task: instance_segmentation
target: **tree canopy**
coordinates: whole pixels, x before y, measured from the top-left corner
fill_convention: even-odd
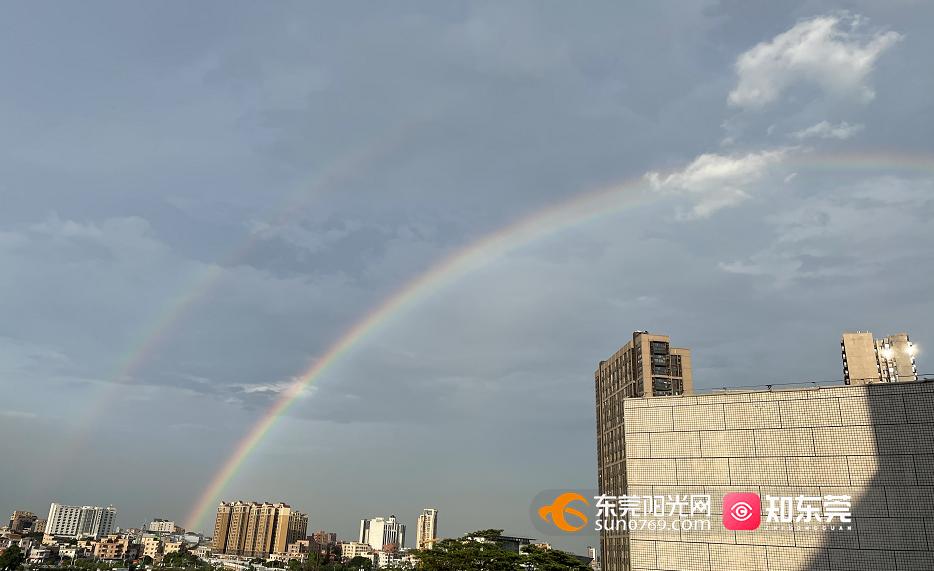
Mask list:
[[[444,539],[435,543],[432,549],[415,552],[414,556],[420,562],[420,570],[429,571],[590,571],[590,569],[577,558],[562,551],[545,549],[532,546],[526,548],[521,555],[504,548],[502,543],[497,541],[503,530],[489,529],[475,532],[456,539]]]
[[[25,556],[18,545],[12,545],[4,549],[0,556],[0,570],[14,570],[25,561]]]

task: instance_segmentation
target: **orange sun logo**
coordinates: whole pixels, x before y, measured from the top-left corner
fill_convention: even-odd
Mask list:
[[[585,498],[577,493],[569,492],[559,496],[552,505],[542,507],[538,513],[544,520],[549,521],[548,515],[551,514],[551,520],[556,526],[565,531],[570,532],[576,531],[587,525],[587,517],[579,511],[572,508],[567,507],[567,504],[573,501],[578,500],[582,501],[589,506],[589,504]],[[565,519],[566,512],[577,516],[583,520],[583,524],[576,527],[569,524]]]

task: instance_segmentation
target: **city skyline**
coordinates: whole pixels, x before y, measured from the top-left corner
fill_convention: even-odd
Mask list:
[[[361,519],[394,513],[412,532],[425,505],[440,510],[444,538],[492,527],[584,554],[588,539],[538,537],[528,517],[529,501],[544,489],[592,489],[597,483],[593,367],[626,344],[635,329],[663,332],[689,351],[694,394],[735,387],[842,382],[840,339],[845,331],[910,332],[919,376],[932,372],[934,289],[934,148],[930,137],[934,6],[923,3],[780,1],[751,6],[712,0],[638,5],[599,1],[579,6],[533,3],[285,4],[273,11],[237,1],[190,4],[8,4],[0,7],[0,58],[9,79],[0,86],[0,317],[0,434],[0,504],[0,511],[25,510],[43,518],[49,505],[117,506],[117,526],[137,527],[161,517],[187,529],[212,533],[217,503],[253,498],[286,499],[308,515],[308,526],[353,538]]]

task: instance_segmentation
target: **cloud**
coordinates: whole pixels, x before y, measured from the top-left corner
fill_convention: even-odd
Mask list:
[[[33,419],[38,417],[35,413],[18,411],[5,410],[0,411],[0,416],[11,418],[24,419]]]
[[[542,28],[535,14],[515,6],[502,4],[479,7],[465,22],[453,26],[449,31],[449,44],[470,53],[476,64],[482,71],[500,74],[514,79],[523,76],[541,77],[551,70],[569,62],[568,45],[563,39],[549,34]]]
[[[791,208],[779,210],[765,220],[774,228],[776,236],[768,246],[754,253],[745,260],[719,264],[721,269],[733,273],[769,277],[777,287],[785,287],[797,280],[836,277],[866,277],[874,274],[883,275],[886,267],[900,267],[916,263],[905,260],[923,258],[931,239],[930,215],[934,202],[931,198],[932,180],[908,180],[891,177],[877,177],[853,185],[839,186],[821,194],[813,196]],[[864,231],[868,228],[883,229],[898,229],[899,237],[911,236],[894,248],[889,241],[879,241],[877,233]]]
[[[683,218],[704,218],[723,208],[737,204],[750,197],[747,191],[749,186],[763,178],[771,168],[782,161],[793,149],[789,148],[751,153],[742,156],[734,155],[702,154],[683,170],[664,176],[656,172],[648,172],[645,177],[656,191],[690,195],[697,201],[689,215]]]
[[[774,37],[771,42],[760,43],[738,57],[735,67],[739,82],[728,98],[729,104],[747,109],[757,109],[777,100],[784,89],[798,83],[812,83],[820,87],[825,93],[840,97],[852,97],[866,104],[876,95],[867,80],[878,57],[887,49],[904,37],[893,30],[869,35],[859,31],[864,19],[859,16],[828,15],[798,22],[792,29]]]
[[[825,120],[815,125],[789,135],[798,139],[803,139],[811,137],[830,138],[836,138],[844,140],[854,135],[866,127],[861,124],[850,125],[845,120],[835,127]]]

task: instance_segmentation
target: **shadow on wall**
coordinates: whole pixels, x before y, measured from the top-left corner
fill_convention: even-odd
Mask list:
[[[865,385],[867,398],[862,408],[854,398],[852,408],[848,410],[845,398],[839,400],[844,420],[850,418],[854,423],[841,432],[842,440],[839,444],[844,454],[850,481],[849,491],[852,496],[853,531],[824,534],[822,544],[804,569],[811,571],[872,569],[901,571],[934,570],[934,380],[914,382]],[[876,455],[858,455],[865,439],[870,441]],[[845,493],[845,487],[821,487],[821,495]],[[858,423],[859,417],[868,414],[867,424]]]

